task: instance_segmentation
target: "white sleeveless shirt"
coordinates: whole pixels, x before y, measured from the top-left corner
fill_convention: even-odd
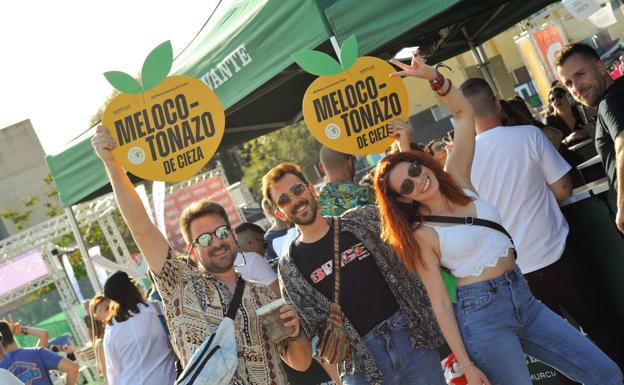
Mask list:
[[[461,278],[480,275],[486,268],[495,266],[500,258],[506,257],[510,248],[514,247],[509,237],[497,230],[483,226],[463,224],[443,226],[425,223],[436,230],[439,238],[441,255],[440,264],[451,272],[454,277]],[[478,197],[474,192],[464,189],[465,194],[475,198],[474,202],[476,209],[476,218],[489,220],[501,224],[502,221],[497,209]]]

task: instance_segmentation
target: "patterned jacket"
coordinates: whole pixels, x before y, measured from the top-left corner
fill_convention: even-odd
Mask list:
[[[430,302],[421,281],[415,273],[410,273],[398,260],[390,247],[380,240],[380,225],[377,206],[368,205],[347,211],[341,217],[340,232],[350,232],[364,244],[374,258],[395,297],[400,309],[407,319],[411,334],[411,342],[415,348],[438,348],[442,343],[442,338],[431,308]],[[302,327],[309,337],[320,336],[328,317],[330,301],[310,284],[299,271],[288,252],[279,262],[279,279],[283,297],[292,302],[300,315]],[[349,320],[343,315],[344,325],[351,344],[351,355],[339,368],[341,375],[352,375],[356,373],[363,373],[371,385],[381,385],[383,381],[381,374],[370,352]]]

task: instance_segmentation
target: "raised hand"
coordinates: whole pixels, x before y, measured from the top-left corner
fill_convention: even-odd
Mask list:
[[[403,76],[410,76],[425,79],[431,81],[436,78],[436,70],[432,67],[426,64],[425,60],[419,54],[419,48],[416,48],[413,56],[410,65],[405,64],[400,61],[392,58],[389,62],[402,69],[400,71],[390,74],[390,77]]]
[[[118,146],[115,140],[110,134],[107,128],[101,125],[97,126],[95,135],[91,138],[92,145],[97,155],[105,162],[115,162],[111,152],[111,151]]]

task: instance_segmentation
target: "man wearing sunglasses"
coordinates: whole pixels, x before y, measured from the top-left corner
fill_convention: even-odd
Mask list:
[[[339,255],[341,259],[340,280],[340,304],[342,308],[344,325],[351,348],[349,356],[338,368],[344,384],[367,384],[398,383],[398,379],[382,378],[381,368],[400,368],[402,383],[435,385],[445,383],[441,370],[439,356],[435,350],[442,342],[425,290],[416,274],[409,273],[386,244],[380,240],[380,227],[377,206],[369,205],[346,211],[339,219]],[[332,217],[322,217],[315,195],[314,187],[310,185],[296,164],[282,163],[271,170],[263,177],[262,188],[264,197],[274,207],[276,215],[295,224],[301,235],[291,243],[288,253],[280,259],[278,275],[283,297],[292,302],[299,312],[303,329],[309,337],[320,336],[328,318],[329,303],[334,299],[334,234]],[[395,338],[399,333],[402,338],[398,342]]]
[[[145,258],[154,277],[164,304],[172,339],[172,343],[183,366],[187,365],[196,349],[214,332],[224,317],[237,285],[239,277],[234,268],[235,257],[239,249],[224,208],[217,203],[206,200],[195,202],[184,210],[179,221],[182,234],[187,244],[187,257],[175,256],[167,240],[150,220],[140,199],[124,170],[114,159],[110,151],[118,146],[106,128],[99,126],[91,142],[95,151],[102,160],[111,183],[117,203],[138,247]],[[246,281],[240,306],[236,314],[235,329],[238,354],[238,365],[231,383],[255,385],[287,384],[287,380],[280,366],[280,355],[290,367],[303,371],[311,364],[311,346],[307,337],[300,332],[299,317],[291,305],[285,305],[280,310],[285,326],[293,328],[294,332],[289,338],[277,344],[271,343],[256,313],[256,309],[277,299],[275,293],[267,286],[259,282]]]

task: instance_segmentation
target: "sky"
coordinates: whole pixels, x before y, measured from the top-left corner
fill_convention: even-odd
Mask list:
[[[65,144],[88,129],[90,118],[104,102],[113,90],[102,74],[107,71],[118,70],[134,75],[139,72],[145,58],[154,47],[167,40],[171,40],[175,57],[193,38],[201,28],[217,3],[217,0],[178,0],[174,2],[158,0],[110,0],[103,2],[64,0],[50,1],[33,0],[29,1],[6,1],[0,3],[0,119],[0,129],[29,118],[46,153],[56,153]]]

